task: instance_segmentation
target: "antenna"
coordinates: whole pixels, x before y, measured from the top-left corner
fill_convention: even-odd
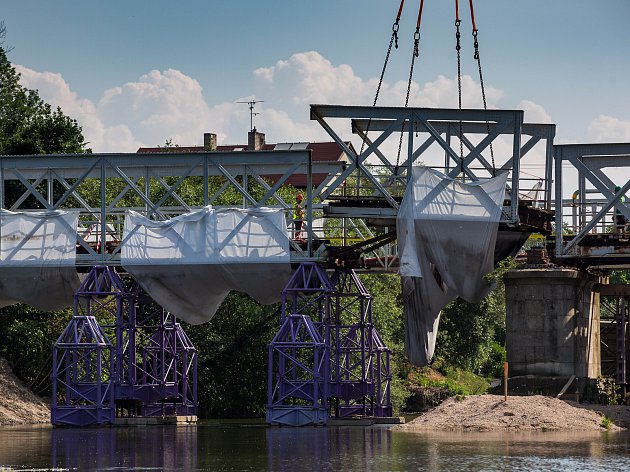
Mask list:
[[[250,101],[238,101],[235,103],[247,104],[250,110],[250,131],[254,131],[253,121],[253,117],[260,114],[261,113],[256,113],[253,111],[255,106],[255,104],[264,102],[264,100],[252,100]]]

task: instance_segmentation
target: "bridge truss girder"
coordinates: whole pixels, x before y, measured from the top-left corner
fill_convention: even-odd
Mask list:
[[[241,198],[243,207],[256,207],[269,206],[283,209],[289,214],[292,210],[292,202],[286,202],[277,190],[292,176],[298,174],[306,176],[307,182],[305,205],[308,221],[312,220],[313,205],[312,174],[328,174],[320,186],[325,186],[344,163],[312,163],[309,150],[293,150],[288,151],[224,152],[125,154],[87,154],[63,155],[0,156],[0,206],[11,211],[56,210],[74,210],[80,213],[80,225],[96,229],[95,239],[101,242],[113,237],[122,243],[122,220],[126,210],[133,209],[151,218],[163,220],[199,207],[214,204],[226,190],[231,189]],[[78,234],[79,252],[76,257],[78,265],[92,266],[96,264],[117,265],[120,259],[120,244],[109,251],[106,244],[91,245],[89,239],[92,234]],[[292,242],[292,250],[297,260],[307,260],[317,256],[312,249],[312,231],[308,230],[307,247]],[[185,195],[181,190],[190,179],[201,179],[201,195]],[[251,190],[254,183],[264,190],[264,194],[256,196]],[[213,177],[218,177],[222,183],[213,187],[210,183]],[[141,204],[130,207],[126,202],[133,198]],[[273,176],[272,184],[266,176]],[[157,186],[160,192],[151,191]]]
[[[630,143],[599,143],[595,144],[567,144],[554,146],[555,176],[555,228],[564,228],[567,216],[565,212],[567,205],[577,210],[576,227],[570,237],[555,238],[555,256],[559,261],[576,257],[584,258],[586,263],[589,258],[615,256],[617,264],[624,261],[619,259],[620,254],[614,255],[615,249],[602,249],[597,252],[589,251],[583,254],[578,246],[591,234],[597,231],[598,227],[606,228],[605,217],[618,211],[630,222],[630,207],[622,201],[630,188],[630,180],[619,169],[630,168]],[[577,172],[577,189],[573,199],[564,199],[564,164],[570,164]],[[624,264],[630,264],[630,254],[628,257]],[[623,182],[618,181],[620,177],[624,178]],[[620,187],[619,191],[614,190],[616,186]],[[597,195],[593,199],[590,195]]]
[[[480,164],[490,178],[495,172],[494,167],[483,153],[490,148],[498,136],[507,135],[511,137],[511,154],[496,168],[496,172],[511,172],[511,187],[513,195],[518,195],[520,175],[519,171],[521,158],[543,138],[546,144],[546,159],[545,168],[547,176],[551,170],[551,148],[556,125],[523,124],[523,110],[495,110],[380,107],[323,105],[311,105],[311,119],[318,121],[334,141],[344,148],[351,161],[345,171],[332,182],[323,196],[328,197],[354,172],[373,185],[374,189],[387,201],[393,212],[382,211],[380,215],[395,213],[399,206],[395,198],[378,178],[388,178],[405,186],[412,166],[418,164],[419,159],[433,143],[437,143],[445,156],[445,173],[453,179],[461,175],[466,179],[477,181],[480,177],[472,166]],[[352,119],[352,131],[365,139],[365,149],[358,153],[352,152],[328,121],[339,118]],[[391,162],[379,148],[390,138],[402,139],[401,134],[407,138],[406,157],[401,164]],[[518,197],[503,216],[503,221],[510,224],[518,223]],[[368,158],[372,158],[385,169],[378,176],[368,169]],[[462,135],[462,149],[454,149],[450,138]],[[521,134],[530,134],[530,139],[521,147]],[[414,135],[424,135],[418,146],[414,140]],[[367,138],[368,132],[375,132],[379,135],[374,139]],[[550,193],[549,182],[544,188]],[[472,134],[476,134],[478,139],[470,139]],[[548,195],[544,201],[550,202]]]
[[[545,146],[545,154],[544,205],[547,209],[551,208],[551,195],[553,163],[553,143],[556,125],[552,124],[545,124],[523,123],[521,129],[521,135],[530,137],[520,148],[520,162],[539,142],[543,141]],[[497,127],[496,123],[468,122],[461,122],[463,147],[469,152],[473,152],[475,147],[467,135],[481,135],[494,132]],[[372,141],[368,138],[366,131],[386,131],[390,125],[390,120],[352,120],[352,130],[370,145]],[[449,144],[453,137],[458,138],[460,123],[452,121],[430,121],[429,123],[435,131],[445,136],[444,141]],[[413,160],[416,161],[424,151],[437,140],[430,132],[428,138],[413,152]],[[447,174],[452,174],[460,159],[453,161],[451,153],[445,152],[444,165]],[[494,170],[488,158],[484,156],[483,152],[479,152],[477,158],[485,172],[492,174]],[[513,156],[496,169],[497,172],[511,172],[513,165]],[[474,180],[480,179],[473,170],[467,169],[467,175]],[[409,132],[409,121],[405,120],[401,127],[402,132]],[[513,130],[506,127],[500,134],[510,134]],[[419,128],[414,124],[413,133]],[[376,148],[374,153],[380,153]]]

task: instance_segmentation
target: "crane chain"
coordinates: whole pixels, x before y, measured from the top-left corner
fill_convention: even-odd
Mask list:
[[[420,45],[419,44],[420,37],[419,28],[416,28],[414,35],[414,45],[410,69],[407,87],[405,103],[405,108],[408,108],[409,99],[414,67],[415,63],[415,59],[419,56]],[[396,163],[395,170],[395,175],[398,175],[398,171],[400,164],[400,157],[402,148],[402,144],[404,131],[404,120],[403,122],[399,141],[398,150]],[[411,126],[411,121],[408,125]]]
[[[376,106],[384,78],[384,76],[390,56],[393,45],[397,50],[398,46],[398,36],[399,24],[397,20],[392,27],[392,35],[390,39],[385,59],[381,73],[375,96],[373,103],[373,107]],[[360,154],[363,152],[366,142],[367,133],[369,132],[369,128],[371,123],[371,119],[370,119],[367,126],[361,149]]]
[[[398,17],[392,26],[392,33],[387,50],[377,89],[373,103],[373,107],[376,106],[382,84],[393,45],[397,50],[398,46],[399,18],[402,9],[403,1],[399,10]],[[359,157],[364,151],[371,123],[371,119],[370,117],[363,138],[359,156],[357,156],[357,197],[359,194],[361,179],[361,175],[358,166],[358,161]]]
[[[481,89],[484,110],[487,110],[487,104],[481,64],[479,49],[478,38],[478,30],[474,29],[472,34],[474,39],[474,58],[477,62],[480,81],[480,85]],[[496,168],[494,154],[493,149],[493,145],[494,144],[490,143],[490,148],[493,171],[493,177],[496,177]],[[487,128],[487,133],[490,134],[490,127],[489,122],[486,122]]]
[[[461,73],[461,39],[460,26],[461,22],[458,17],[455,22],[456,30],[456,41],[457,63],[457,70],[458,92],[458,105],[460,111],[462,108],[462,96]],[[462,123],[462,119],[459,122],[459,134],[460,160],[460,171],[463,175],[464,173],[463,142],[462,138],[463,134]]]

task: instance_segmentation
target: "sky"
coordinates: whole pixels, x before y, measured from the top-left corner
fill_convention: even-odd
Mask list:
[[[266,134],[267,142],[330,140],[318,124],[308,118],[310,103],[372,105],[400,0],[322,0],[222,1],[110,0],[101,2],[80,0],[0,0],[0,19],[8,29],[4,45],[10,47],[9,58],[21,74],[22,85],[39,90],[41,97],[78,121],[93,152],[133,152],[140,146],[157,146],[168,140],[180,145],[202,144],[204,132],[217,132],[219,145],[244,143],[249,129],[249,109],[238,101],[257,99],[255,127]],[[525,122],[557,123],[556,143],[589,142],[630,142],[630,27],[630,0],[474,0],[475,12],[488,107],[525,110]],[[420,33],[420,55],[416,61],[409,106],[457,108],[454,0],[425,0]],[[378,105],[404,106],[419,0],[406,0],[400,26],[400,47],[392,51]],[[461,1],[463,107],[482,108],[478,71],[474,61],[468,1]]]

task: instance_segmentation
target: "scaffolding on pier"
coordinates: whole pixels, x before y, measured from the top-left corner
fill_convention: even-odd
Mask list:
[[[389,417],[392,413],[390,394],[390,351],[382,340],[372,321],[372,299],[353,269],[337,268],[330,278],[323,268],[314,263],[307,262],[300,265],[282,293],[281,327],[269,346],[269,357],[267,423],[296,426],[311,424],[326,424],[329,417]]]
[[[116,416],[151,416],[196,415],[197,403],[197,353],[192,343],[174,316],[155,303],[136,283],[127,284],[112,266],[97,266],[92,268],[75,294],[73,317],[53,348],[53,394],[51,417],[52,425],[81,426],[113,423]]]

